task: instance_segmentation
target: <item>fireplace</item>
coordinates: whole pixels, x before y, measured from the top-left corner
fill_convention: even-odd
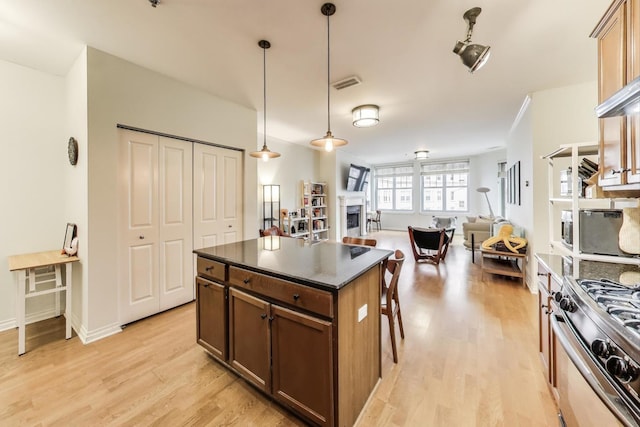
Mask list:
[[[357,233],[356,236],[359,235],[361,208],[360,206],[347,206],[346,211],[346,219],[347,235],[351,236],[350,232],[354,231]]]
[[[340,241],[344,236],[357,237],[366,235],[366,222],[365,201],[364,197],[357,196],[353,197],[339,196],[340,212],[340,220],[341,224],[340,229],[340,236],[337,236]]]

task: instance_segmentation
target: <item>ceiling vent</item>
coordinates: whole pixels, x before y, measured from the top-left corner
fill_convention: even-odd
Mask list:
[[[337,90],[341,90],[349,87],[361,84],[362,82],[360,78],[356,76],[351,76],[349,77],[336,82],[332,83],[333,88]]]

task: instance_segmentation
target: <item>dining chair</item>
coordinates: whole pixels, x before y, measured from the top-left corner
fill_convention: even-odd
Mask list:
[[[395,323],[394,318],[397,317],[401,338],[404,339],[404,331],[398,293],[398,281],[402,267],[405,258],[404,253],[400,250],[396,250],[393,258],[387,260],[385,275],[382,285],[381,313],[388,317],[394,363],[398,363],[395,329]],[[389,272],[391,276],[388,283],[386,279],[386,272]]]
[[[375,239],[362,238],[345,236],[342,240],[343,244],[357,245],[364,246],[370,246],[375,247],[377,244],[377,240]]]
[[[378,209],[375,212],[375,216],[373,217],[367,218],[367,227],[369,230],[372,223],[376,223],[377,230],[380,231],[381,229],[381,211],[382,210]]]

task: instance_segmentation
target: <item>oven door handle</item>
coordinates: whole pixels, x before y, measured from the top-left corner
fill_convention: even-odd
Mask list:
[[[637,425],[637,422],[627,408],[620,402],[620,398],[607,392],[600,381],[594,375],[591,369],[580,353],[582,346],[579,342],[572,343],[572,338],[574,335],[570,327],[563,318],[558,319],[558,315],[552,315],[551,320],[552,328],[555,335],[558,339],[570,360],[573,362],[576,368],[606,406],[622,421],[627,425],[632,426]]]

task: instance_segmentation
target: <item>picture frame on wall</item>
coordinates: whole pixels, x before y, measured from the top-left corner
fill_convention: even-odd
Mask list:
[[[510,204],[521,205],[521,180],[520,165],[520,161],[517,161],[508,169],[507,174],[507,202]]]

